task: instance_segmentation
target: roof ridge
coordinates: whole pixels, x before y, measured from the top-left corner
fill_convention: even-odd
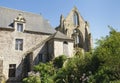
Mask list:
[[[59,31],[55,31],[57,32],[53,35],[53,38],[64,39],[68,39],[72,40],[73,39],[64,34]]]
[[[41,14],[35,13],[29,11],[23,10],[19,9],[21,10],[17,9],[11,8],[3,6],[0,6],[0,8],[2,8],[12,10],[22,12],[31,14],[36,15],[43,17]]]
[[[43,16],[36,14],[25,11],[18,10],[14,9],[7,8],[5,7],[1,7],[0,5],[0,18],[1,20],[0,27],[9,28],[10,29],[14,27],[11,25],[16,17],[18,17],[19,14],[23,14],[22,15],[26,20],[25,26],[25,30],[28,31],[38,32],[47,33],[54,34],[55,32],[54,28],[52,26],[48,21],[48,20],[43,17]]]
[[[51,36],[54,37],[57,33],[58,31],[57,31]]]

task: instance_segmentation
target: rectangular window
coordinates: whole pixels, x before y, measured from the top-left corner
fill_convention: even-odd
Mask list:
[[[43,54],[39,54],[39,58],[38,56],[40,62],[46,62],[46,56]]]
[[[23,39],[16,39],[15,45],[15,49],[18,50],[23,50]]]
[[[23,32],[23,24],[17,23],[17,31],[19,32]]]
[[[9,77],[15,77],[16,71],[16,64],[9,64]]]
[[[38,57],[40,62],[41,61],[43,60],[43,55],[41,54],[40,53]]]

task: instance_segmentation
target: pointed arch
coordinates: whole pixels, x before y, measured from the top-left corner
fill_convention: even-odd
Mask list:
[[[74,12],[73,15],[73,22],[75,26],[78,26],[79,24],[79,16],[77,12]]]
[[[73,32],[74,44],[75,47],[78,47],[83,48],[83,36],[82,32],[78,29],[74,29]]]

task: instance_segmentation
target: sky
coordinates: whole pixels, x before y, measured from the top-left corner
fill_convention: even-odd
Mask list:
[[[0,6],[16,9],[30,12],[35,13],[42,15],[45,19],[47,19],[54,28],[59,25],[60,16],[61,14],[65,16],[63,17],[66,17],[70,11],[71,11],[74,6],[76,6],[84,20],[88,21],[90,26],[90,29],[93,39],[94,44],[96,41],[96,39],[101,39],[99,38],[104,37],[109,34],[110,29],[108,27],[109,24],[111,26],[118,31],[120,31],[120,0],[0,0]]]

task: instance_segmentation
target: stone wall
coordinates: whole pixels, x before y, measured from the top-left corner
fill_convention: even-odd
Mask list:
[[[22,64],[23,54],[32,47],[33,47],[40,42],[48,38],[51,35],[42,34],[38,33],[34,33],[18,32],[14,31],[0,30],[0,56],[4,57],[3,58],[3,73],[8,80],[8,76],[9,64],[16,64],[16,77],[19,77],[21,74],[22,68]],[[16,38],[21,39],[23,39],[23,51],[21,51],[15,50],[15,40]],[[37,57],[37,53],[41,51],[40,50],[44,47],[41,47],[33,53],[34,59]]]
[[[67,29],[67,36],[72,37],[73,31],[73,30],[77,28],[80,29],[81,33],[82,31],[83,37],[84,37],[85,29],[85,22],[80,15],[79,13],[78,16],[79,18],[78,17],[79,21],[79,26],[75,26],[73,20],[73,16],[74,12],[80,13],[78,11],[77,9],[73,9],[68,15],[65,19],[64,24],[65,29]],[[84,39],[84,38],[83,38],[83,39]]]
[[[48,41],[48,52],[49,58],[50,60],[54,58],[54,40],[52,39]]]
[[[62,50],[64,50],[63,47],[63,42],[67,40],[54,40],[54,56],[57,57],[61,55],[65,55],[64,51]],[[73,55],[73,42],[69,41],[67,41],[68,43],[68,55],[65,56],[72,57]]]
[[[3,62],[4,61],[0,60],[0,83],[1,83],[3,76]]]
[[[54,39],[54,57],[59,57],[57,56],[63,55],[63,41],[55,41]]]

